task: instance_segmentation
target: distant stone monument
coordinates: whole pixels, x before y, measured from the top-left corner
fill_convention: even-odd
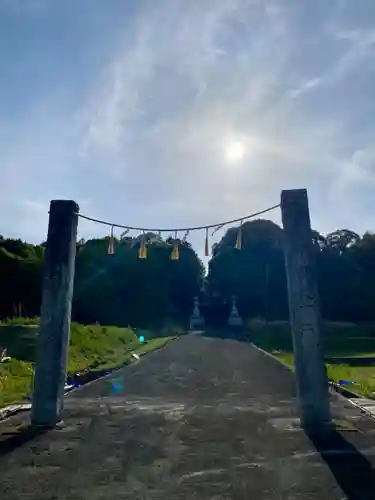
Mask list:
[[[205,325],[205,321],[203,317],[200,312],[199,305],[199,301],[198,296],[194,297],[194,306],[193,313],[190,318],[190,330],[195,330],[203,328]]]
[[[242,319],[239,314],[236,305],[236,298],[234,295],[231,300],[232,300],[232,305],[230,313],[228,320],[228,325],[234,327],[242,327],[243,323]]]

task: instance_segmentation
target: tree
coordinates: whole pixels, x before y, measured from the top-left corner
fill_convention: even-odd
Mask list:
[[[213,256],[209,264],[208,283],[208,291],[216,302],[228,303],[232,294],[238,297],[239,309],[244,316],[285,317],[287,313],[284,260],[282,248],[282,231],[280,227],[271,221],[263,220],[253,220],[242,225],[242,247],[239,251],[235,247],[238,232],[238,228],[230,228],[213,250]]]
[[[267,319],[287,319],[288,311],[282,228],[270,221],[258,219],[247,222],[242,226],[242,250],[235,249],[239,227],[229,228],[219,242],[213,246],[207,277],[202,263],[189,242],[179,241],[180,258],[176,262],[170,259],[174,241],[169,238],[165,240],[158,234],[150,233],[145,235],[147,246],[147,260],[137,259],[141,239],[124,236],[115,241],[115,255],[108,255],[109,237],[78,241],[72,314],[73,320],[88,323],[97,321],[101,323],[159,328],[168,321],[186,324],[191,311],[193,297],[200,294],[202,307],[209,321],[226,324],[232,295],[237,295],[239,309],[243,317],[261,316]],[[375,321],[375,234],[366,232],[362,237],[348,229],[341,229],[324,236],[314,230],[312,235],[323,317],[328,320],[363,321]],[[39,314],[40,307],[43,263],[45,244],[31,245],[20,240],[0,237],[0,319],[20,313],[31,316]]]
[[[0,242],[0,317],[5,317],[12,316],[16,310],[18,313],[21,308],[23,314],[33,314],[35,310],[39,309],[41,293],[42,272],[43,258],[44,253],[41,247],[24,243],[20,240],[8,239],[2,239]]]
[[[102,323],[130,324],[136,326],[162,325],[171,315],[177,321],[186,321],[190,311],[191,300],[200,288],[204,269],[201,261],[188,243],[179,242],[180,256],[179,261],[171,261],[172,240],[165,241],[157,235],[150,233],[146,235],[147,251],[147,259],[143,260],[138,259],[140,238],[125,238],[115,241],[115,255],[109,257],[107,253],[109,238],[89,240],[81,247],[77,256],[76,265],[75,291],[73,303],[73,313],[77,320],[84,322],[98,321]]]

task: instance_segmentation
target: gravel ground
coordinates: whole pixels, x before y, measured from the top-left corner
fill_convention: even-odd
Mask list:
[[[293,374],[284,367],[249,344],[229,339],[189,335],[168,344],[164,349],[151,353],[135,364],[71,393],[65,400],[64,425],[43,435],[35,436],[21,425],[26,417],[15,417],[1,424],[0,455],[0,490],[6,500],[97,499],[171,500],[178,499],[316,500],[375,500],[374,462],[375,446],[375,422],[364,416],[338,395],[332,395],[332,406],[338,429],[326,442],[311,442],[298,425]]]

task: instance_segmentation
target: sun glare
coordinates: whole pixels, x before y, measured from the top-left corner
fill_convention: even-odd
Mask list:
[[[245,149],[244,145],[241,141],[235,140],[226,145],[225,150],[225,155],[227,160],[231,163],[236,163],[240,162],[243,158],[245,153]]]

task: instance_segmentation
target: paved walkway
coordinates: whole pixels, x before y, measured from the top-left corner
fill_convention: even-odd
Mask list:
[[[293,376],[287,369],[247,343],[190,335],[172,342],[163,349],[148,355],[138,363],[104,379],[93,383],[67,396],[63,427],[33,438],[25,431],[14,435],[15,417],[1,425],[0,458],[0,490],[4,499],[33,500],[53,499],[106,500],[128,499],[137,500],[201,500],[206,499],[227,500],[317,500],[369,500],[375,498],[375,485],[373,468],[375,449],[375,423],[337,395],[332,395],[332,405],[341,430],[333,435],[329,442],[312,444],[298,425]]]

